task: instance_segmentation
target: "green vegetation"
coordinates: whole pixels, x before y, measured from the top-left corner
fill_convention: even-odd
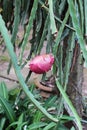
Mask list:
[[[13,65],[17,77],[18,83],[17,82],[18,87],[9,91],[4,81],[0,83],[0,130],[5,130],[3,129],[9,130],[13,129],[14,130],[74,130],[82,130],[82,112],[83,108],[82,103],[82,97],[81,88],[82,90],[83,61],[85,61],[87,67],[87,54],[85,42],[86,40],[87,27],[86,28],[87,23],[86,12],[87,8],[85,0],[81,1],[80,0],[76,1],[72,0],[73,1],[67,0],[33,0],[35,1],[29,0],[21,0],[23,1],[18,0],[8,1],[4,0],[0,2],[1,5],[0,10],[0,30],[3,41],[1,38],[0,47],[3,43],[5,47],[4,50],[5,52],[7,48],[8,55],[9,53],[9,58],[4,56],[0,56],[0,60],[3,60],[9,62],[8,69],[8,73]],[[27,74],[25,79],[21,71],[25,66],[30,59],[34,56],[40,54],[44,46],[44,41],[46,44],[46,53],[52,53],[55,58],[55,62],[52,69],[52,76],[55,77],[54,81],[54,85],[59,93],[53,94],[53,92],[49,98],[45,99],[40,95],[39,90],[36,89],[35,84],[30,84],[29,81],[31,75],[31,71]],[[22,39],[17,41],[17,35],[19,31],[20,25],[23,29],[24,33]],[[25,56],[25,60],[23,62],[23,56],[26,48],[29,44],[29,53]],[[16,46],[20,50],[20,54],[16,56]],[[43,75],[43,79],[47,78],[47,74]],[[30,40],[31,31],[32,35],[31,40]],[[78,96],[78,101],[76,100]]]

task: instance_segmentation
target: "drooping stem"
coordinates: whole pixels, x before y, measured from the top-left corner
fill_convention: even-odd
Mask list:
[[[76,110],[72,104],[72,103],[65,92],[63,88],[60,84],[58,80],[56,78],[56,84],[59,90],[63,97],[65,101],[68,105],[72,111],[73,115],[74,116],[76,121],[78,125],[79,130],[82,130],[81,120],[76,111]]]
[[[25,82],[21,72],[20,70],[20,66],[19,68],[17,58],[14,52],[13,46],[11,42],[11,40],[8,34],[7,27],[6,29],[5,24],[3,20],[1,14],[0,16],[0,31],[3,37],[8,51],[10,58],[11,58],[14,69],[19,82],[23,90],[28,97],[35,106],[47,117],[54,122],[58,122],[58,120],[51,115],[45,110],[47,109],[44,109],[38,101],[34,98],[33,94],[29,91],[28,87]]]

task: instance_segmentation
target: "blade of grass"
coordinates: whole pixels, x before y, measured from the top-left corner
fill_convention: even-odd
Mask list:
[[[41,122],[36,122],[38,123],[34,123],[29,126],[28,130],[34,130],[38,129],[47,125],[47,123]]]
[[[34,105],[47,117],[51,120],[55,122],[58,122],[57,118],[55,118],[46,111],[46,109],[44,109],[38,101],[34,98],[33,94],[29,91],[28,87],[25,82],[21,72],[20,70],[20,66],[18,66],[18,63],[17,58],[14,52],[13,46],[9,37],[9,36],[6,26],[5,28],[5,24],[3,20],[1,14],[0,17],[0,30],[5,42],[9,55],[12,61],[15,72],[21,86],[23,90]]]
[[[42,111],[37,110],[34,116],[33,122],[40,122],[43,116],[44,115],[40,112]]]
[[[13,110],[11,106],[7,101],[8,100],[6,100],[2,97],[0,95],[0,103],[4,110],[7,116],[10,121],[10,122],[14,122],[15,120],[15,115]]]
[[[45,130],[49,130],[53,128],[55,125],[56,127],[56,123],[52,122],[50,123],[44,128],[42,129]]]
[[[4,116],[1,120],[0,118],[0,130],[3,130],[5,125],[6,118]]]
[[[6,99],[8,99],[8,91],[5,83],[3,82],[1,82],[0,85],[0,96],[1,96]]]
[[[22,113],[19,118],[17,122],[17,126],[16,130],[22,130],[24,124],[25,126],[26,122],[25,123],[23,119],[25,118],[24,117],[23,113]]]

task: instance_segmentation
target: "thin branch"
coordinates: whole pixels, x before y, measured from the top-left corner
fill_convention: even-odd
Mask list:
[[[9,80],[13,82],[19,83],[19,81],[8,77],[1,75],[0,76],[1,78]]]

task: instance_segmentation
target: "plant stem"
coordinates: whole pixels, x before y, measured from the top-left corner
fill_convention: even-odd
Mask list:
[[[23,90],[28,97],[35,106],[47,117],[54,122],[58,122],[57,118],[55,118],[46,111],[46,109],[44,109],[38,101],[34,98],[33,94],[29,91],[28,87],[25,82],[20,69],[20,65],[19,67],[18,64],[17,58],[14,52],[13,46],[11,42],[11,38],[10,40],[7,29],[5,26],[5,24],[3,20],[1,14],[0,16],[0,30],[5,42],[9,55],[12,61],[13,66],[17,77],[20,84]]]
[[[76,111],[76,110],[72,104],[72,103],[65,92],[63,88],[60,84],[58,80],[59,79],[56,79],[56,83],[57,87],[62,95],[64,99],[70,108],[71,109],[76,121],[77,121],[78,126],[79,130],[82,130],[81,120]]]
[[[49,10],[48,9],[41,0],[39,0],[39,2],[42,6],[48,13]],[[58,18],[58,17],[54,15],[54,18],[61,24],[64,22]],[[75,30],[72,26],[71,28],[68,24],[65,24],[65,28],[66,27],[70,29],[75,32]]]

